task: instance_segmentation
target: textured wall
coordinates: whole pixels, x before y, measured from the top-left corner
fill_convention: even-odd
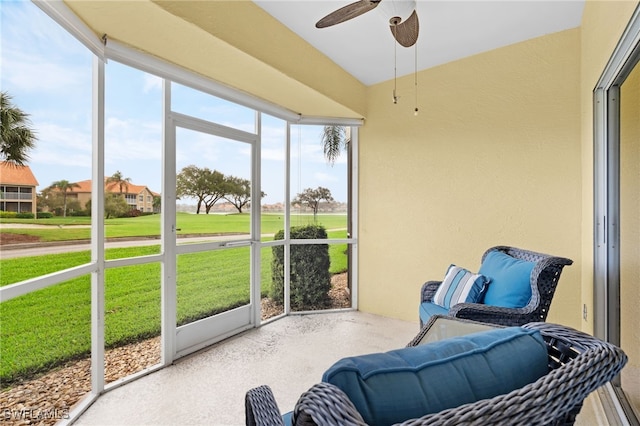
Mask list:
[[[399,104],[391,103],[393,81],[371,87],[368,102],[368,120],[361,132],[360,159],[360,278],[359,307],[363,310],[410,320],[417,320],[418,289],[425,280],[442,278],[448,265],[454,263],[477,270],[482,252],[491,246],[505,244],[572,258],[578,264],[565,269],[548,319],[579,327],[580,309],[580,210],[581,206],[579,60],[580,45],[579,30],[574,29],[541,37],[474,56],[421,72],[419,76],[419,115],[414,117],[413,77],[398,80]]]

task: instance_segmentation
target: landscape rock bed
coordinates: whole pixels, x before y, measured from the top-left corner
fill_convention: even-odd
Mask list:
[[[17,234],[4,232],[0,232],[0,245],[4,245],[17,244],[38,242],[41,239],[37,236],[22,234]]]

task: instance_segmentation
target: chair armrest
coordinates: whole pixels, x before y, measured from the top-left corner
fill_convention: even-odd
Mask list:
[[[439,286],[441,285],[442,281],[427,281],[422,285],[421,292],[421,298],[420,303],[432,301],[435,294]]]
[[[246,426],[283,426],[285,425],[271,389],[268,385],[264,385],[251,389],[245,394],[245,404]]]
[[[450,309],[448,315],[458,318],[467,319],[480,322],[489,323],[506,326],[514,326],[523,325],[532,321],[535,317],[533,306],[529,305],[523,308],[509,308],[473,303],[462,303],[454,305]]]
[[[362,417],[344,392],[334,385],[324,382],[313,385],[309,390],[302,394],[295,407],[292,418],[292,424],[297,425],[329,425],[352,426],[367,426]]]

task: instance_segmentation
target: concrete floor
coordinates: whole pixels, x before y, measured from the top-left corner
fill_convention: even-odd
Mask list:
[[[385,351],[405,346],[419,331],[418,323],[396,320],[355,311],[287,317],[229,339],[178,362],[171,366],[103,394],[73,425],[183,425],[187,424],[228,425],[243,425],[245,421],[244,410],[244,394],[250,388],[265,384],[271,386],[282,412],[290,411],[301,394],[320,380],[323,372],[340,358],[365,353]]]
[[[323,372],[340,358],[365,353],[385,351],[405,346],[418,332],[418,323],[391,319],[355,311],[286,317],[229,339],[177,362],[176,364],[108,392],[99,398],[74,424],[79,425],[244,425],[244,395],[248,389],[264,384],[271,386],[282,412],[290,411],[301,394],[320,379]],[[575,425],[580,426],[603,425],[596,400],[590,395]]]

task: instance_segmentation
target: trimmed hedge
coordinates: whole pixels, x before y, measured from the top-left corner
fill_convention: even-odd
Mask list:
[[[329,291],[331,287],[329,244],[313,244],[311,245],[291,245],[290,260],[290,305],[292,310],[305,310],[320,309],[328,307],[330,303]],[[284,291],[282,283],[284,282],[284,246],[273,246],[272,251],[272,286],[270,297],[278,303],[284,303]],[[308,225],[291,228],[291,239],[327,239],[327,233],[325,227],[318,225]],[[281,230],[274,235],[274,240],[283,240],[285,231]]]

